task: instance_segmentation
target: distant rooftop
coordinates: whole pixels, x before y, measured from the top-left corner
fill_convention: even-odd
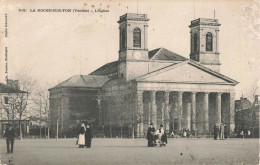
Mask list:
[[[25,92],[20,90],[16,88],[13,88],[9,86],[2,83],[0,83],[0,93],[27,93]]]

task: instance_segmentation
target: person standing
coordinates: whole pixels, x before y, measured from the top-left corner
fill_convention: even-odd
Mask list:
[[[220,139],[220,124],[218,122],[216,125],[217,139]]]
[[[86,129],[85,138],[85,144],[86,148],[90,148],[91,146],[92,135],[90,127],[87,123],[86,125]]]
[[[222,122],[220,125],[220,139],[223,140],[224,140],[224,124]]]
[[[186,129],[183,129],[183,137],[186,138],[187,134]]]
[[[225,123],[224,126],[224,139],[227,139],[227,129]]]
[[[155,128],[153,127],[153,123],[150,123],[150,125],[148,129],[147,133],[148,147],[154,147],[154,140]]]
[[[247,132],[247,138],[250,138],[251,136],[251,131],[249,129]]]
[[[244,132],[245,131],[241,130],[240,134],[243,139],[244,139]]]
[[[187,130],[187,138],[191,137],[190,136],[190,132],[188,128]]]
[[[215,123],[214,128],[214,140],[217,140],[217,125]]]
[[[85,134],[86,130],[85,125],[82,121],[81,126],[78,133],[79,134],[78,138],[78,142],[79,148],[84,148],[85,142]]]
[[[11,153],[13,153],[14,143],[15,137],[15,135],[16,137],[15,132],[12,126],[12,125],[9,125],[9,126],[6,130],[4,137],[6,137],[7,152],[8,155],[10,152],[10,147],[9,147],[11,143]]]

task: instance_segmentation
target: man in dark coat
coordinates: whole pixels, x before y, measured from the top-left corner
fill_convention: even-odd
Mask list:
[[[155,128],[153,127],[153,123],[151,123],[148,129],[147,133],[148,147],[153,147],[154,145],[154,140]]]
[[[4,137],[6,137],[7,152],[9,155],[10,151],[10,147],[9,147],[11,143],[11,153],[13,153],[14,144],[14,140],[16,135],[15,136],[15,132],[12,126],[13,125],[9,125],[9,126],[6,130]]]
[[[214,140],[217,140],[217,135],[218,137],[217,132],[217,125],[215,123],[214,128]]]
[[[216,126],[217,130],[216,128],[217,132],[217,139],[220,139],[220,123],[217,123],[217,128]]]
[[[225,123],[224,126],[224,138],[227,139],[227,129]]]
[[[86,125],[85,140],[85,144],[86,148],[90,148],[91,146],[92,135],[90,127],[87,123]]]

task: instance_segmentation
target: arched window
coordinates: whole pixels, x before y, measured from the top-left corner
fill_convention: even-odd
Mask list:
[[[206,51],[212,51],[212,34],[211,33],[207,33],[206,36]]]
[[[198,42],[197,33],[195,33],[194,36],[193,40],[194,39],[193,51],[196,52],[198,51],[197,46],[198,48],[197,40]]]
[[[141,30],[139,28],[135,28],[133,34],[133,46],[136,47],[141,47]]]
[[[120,33],[120,49],[122,49],[126,47],[126,34],[125,29],[122,29]]]

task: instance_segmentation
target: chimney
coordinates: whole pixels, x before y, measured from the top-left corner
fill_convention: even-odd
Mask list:
[[[8,79],[7,82],[7,86],[8,86],[15,89],[19,89],[19,81],[18,80],[14,80]]]
[[[258,97],[259,99],[259,96],[257,95],[255,95],[255,99],[254,103],[258,103],[259,101]]]
[[[243,101],[243,97],[244,96],[240,97],[240,101]]]

